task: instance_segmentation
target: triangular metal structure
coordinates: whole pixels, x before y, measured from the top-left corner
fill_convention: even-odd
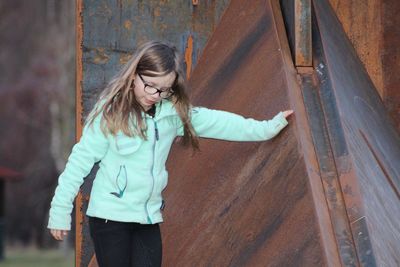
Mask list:
[[[201,152],[192,157],[192,152],[175,146],[168,162],[169,184],[164,194],[166,205],[162,227],[164,248],[163,266],[388,266],[400,266],[400,139],[373,85],[330,6],[328,0],[313,0],[313,24],[312,29],[313,67],[295,67],[288,43],[293,40],[293,17],[286,18],[286,31],[280,3],[293,4],[295,0],[231,0],[203,51],[190,80],[194,104],[233,112],[260,120],[270,118],[281,110],[292,109],[296,112],[289,120],[289,126],[273,139],[265,142],[242,143],[210,140],[201,140]],[[124,64],[137,35],[148,39],[163,38],[187,48],[185,54],[188,70],[203,48],[202,44],[193,45],[193,37],[204,41],[215,24],[204,19],[218,17],[227,1],[208,1],[203,5],[174,1],[170,6],[154,1],[145,2],[153,8],[147,8],[141,0],[133,5],[130,1],[117,4],[93,5],[91,10],[82,8],[84,0],[77,0],[78,57],[78,102],[84,104],[84,113],[89,111],[89,98],[118,64]],[[77,203],[77,266],[97,266],[85,215],[93,174],[82,187]],[[183,12],[181,16],[172,16],[176,11],[173,5]],[[82,106],[78,106],[78,117],[82,115]],[[285,6],[289,14],[295,9]],[[146,28],[155,30],[143,33]],[[82,87],[84,102],[80,97]]]
[[[400,139],[373,85],[330,6],[327,0],[314,1],[313,46],[314,67],[294,69],[278,1],[246,1],[232,0],[208,44],[191,78],[195,104],[235,112],[259,119],[271,117],[278,111],[291,108],[296,110],[288,128],[273,140],[262,143],[233,143],[210,140],[201,142],[202,153],[192,157],[178,148],[170,159],[170,184],[166,193],[166,222],[163,227],[165,248],[165,266],[398,266],[400,258],[400,209]]]

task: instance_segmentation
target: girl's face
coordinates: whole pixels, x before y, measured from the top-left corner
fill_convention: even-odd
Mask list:
[[[167,94],[174,82],[176,75],[174,71],[170,73],[162,76],[158,76],[154,77],[138,74],[136,74],[134,81],[134,93],[136,100],[143,108],[146,111],[150,109],[152,105],[158,102],[162,99],[161,95]]]

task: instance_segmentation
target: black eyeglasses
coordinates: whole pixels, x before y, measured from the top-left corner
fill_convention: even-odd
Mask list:
[[[156,94],[158,93],[161,98],[167,98],[173,95],[174,93],[175,92],[171,89],[173,88],[167,88],[163,90],[161,90],[150,85],[146,83],[140,74],[138,74],[141,80],[144,85],[144,91],[149,94],[152,95]]]

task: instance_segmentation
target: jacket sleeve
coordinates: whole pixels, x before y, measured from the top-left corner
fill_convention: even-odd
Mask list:
[[[94,164],[103,158],[108,148],[109,144],[107,137],[103,133],[100,128],[100,122],[101,114],[94,121],[91,126],[85,126],[80,141],[75,144],[69,157],[65,168],[58,179],[58,185],[51,203],[49,214],[48,229],[69,230],[71,229],[71,214],[73,206],[73,202],[84,179],[90,172]]]
[[[191,122],[197,135],[201,137],[218,139],[232,141],[262,141],[270,139],[277,135],[288,123],[283,114],[283,112],[278,113],[273,119],[260,121],[250,118],[245,118],[237,114],[224,111],[214,110],[201,107],[193,107],[191,117]],[[183,136],[183,126],[178,129],[178,135]]]

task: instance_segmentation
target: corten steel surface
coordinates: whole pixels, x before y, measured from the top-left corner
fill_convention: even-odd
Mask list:
[[[205,44],[220,18],[229,0],[213,1],[187,1],[183,0],[175,1],[135,1],[131,0],[121,1],[106,1],[76,0],[77,58],[77,89],[76,93],[77,99],[77,139],[79,139],[81,132],[82,119],[90,110],[94,102],[95,96],[107,82],[128,59],[134,49],[138,44],[147,40],[161,40],[168,41],[177,46],[184,58],[187,76],[196,64]],[[89,235],[87,221],[84,215],[87,207],[91,185],[96,169],[95,167],[82,187],[76,201],[76,266],[97,266],[94,256],[93,248]]]
[[[395,121],[396,128],[400,132],[400,92],[399,88],[400,80],[400,46],[400,16],[396,15],[400,13],[400,1],[396,0],[354,0],[350,1],[346,0],[330,0],[331,5],[356,51],[384,102],[385,106],[388,110],[390,115]],[[295,41],[294,34],[294,6],[295,0],[280,0],[285,18],[285,22],[288,33],[288,37],[292,52],[295,53],[294,45]]]
[[[266,142],[239,143],[213,140],[201,140],[201,153],[190,158],[191,152],[175,147],[169,162],[170,178],[169,186],[165,194],[166,199],[165,222],[162,227],[164,242],[164,266],[323,266],[327,265],[338,266],[338,256],[321,183],[315,158],[299,89],[295,82],[295,77],[286,40],[279,40],[285,33],[277,1],[244,1],[234,0],[230,4],[203,53],[190,81],[193,90],[194,104],[235,112],[259,119],[270,118],[281,110],[294,108],[296,113],[289,126],[273,140]],[[305,125],[298,125],[297,116],[299,121]]]
[[[396,124],[397,130],[400,131],[400,92],[399,88],[400,80],[400,48],[400,15],[400,1],[396,0],[354,0],[350,1],[346,0],[329,0],[346,33],[366,68],[385,105]]]
[[[82,87],[83,114],[87,112],[92,104],[89,98],[126,58],[132,40],[160,38],[178,44],[186,60],[194,104],[231,111],[259,119],[270,118],[281,110],[292,108],[295,112],[290,121],[290,125],[271,141],[240,143],[211,140],[201,140],[201,153],[191,157],[191,152],[175,146],[169,162],[170,180],[166,195],[165,222],[162,226],[164,249],[164,266],[370,266],[379,265],[396,266],[400,261],[398,254],[400,241],[399,168],[399,138],[370,79],[346,37],[327,0],[316,0],[313,30],[313,68],[294,68],[278,1],[260,0],[245,1],[233,0],[229,5],[192,74],[190,72],[211,29],[195,23],[190,34],[173,24],[186,16],[170,18],[168,11],[158,12],[157,5],[164,6],[166,2],[158,3],[151,1],[147,4],[126,2],[120,6],[113,6],[105,2],[94,5],[90,13],[83,4],[90,5],[91,1],[78,1],[79,19],[83,20],[78,26],[78,45],[82,44],[82,53],[78,55],[78,85]],[[77,252],[77,266],[97,266],[85,221],[82,228],[78,227]],[[216,15],[201,9],[203,1],[186,1],[184,5],[193,12],[190,19],[204,23],[206,17]],[[78,225],[83,221],[92,179],[88,179],[83,187],[77,214]],[[171,22],[166,28],[159,27],[166,15]],[[121,34],[128,29],[135,29],[131,36]],[[117,32],[110,35],[103,22],[108,21],[107,27]],[[288,14],[295,11],[293,7],[284,7]],[[140,32],[144,28],[152,28],[155,32]],[[136,14],[133,5],[145,12]],[[130,28],[129,20],[138,26]],[[114,19],[113,15],[119,18],[118,24]]]
[[[274,140],[260,144],[241,144],[210,140],[201,142],[203,152],[191,159],[176,147],[170,162],[170,185],[166,193],[167,204],[166,221],[163,226],[165,249],[165,266],[297,266],[397,266],[399,262],[400,230],[399,174],[400,140],[378,94],[327,1],[316,1],[316,21],[314,25],[314,68],[298,68],[302,97],[293,81],[287,49],[277,14],[273,12],[269,2],[251,1],[244,7],[237,1],[232,1],[208,45],[192,77],[191,84],[195,89],[194,94],[195,103],[236,112],[253,117],[272,115],[274,110],[290,106],[296,111],[296,121]],[[307,120],[303,117],[306,106]]]
[[[393,122],[388,116],[370,79],[335,16],[328,3],[317,2],[315,12],[318,21],[314,18],[313,30],[314,61],[315,70],[301,72],[302,91],[312,131],[312,135],[323,180],[333,227],[338,243],[342,264],[346,266],[360,265],[365,266],[383,265],[388,266],[397,266],[400,258],[394,251],[400,250],[398,214],[398,204],[392,195],[399,197],[399,177],[396,171],[389,172],[390,166],[399,161],[399,138],[395,131]],[[352,127],[354,122],[349,126],[346,116],[350,116],[351,120],[360,120],[359,116],[368,116],[369,112],[358,114],[351,110],[350,98],[354,100],[354,109],[358,109],[357,102],[361,100],[371,108],[380,111],[375,113],[375,119],[367,117],[362,119],[376,124],[386,120],[387,125],[379,130],[387,133],[381,135],[377,132],[367,135],[365,129],[358,125],[354,132],[360,131],[357,136],[347,133],[343,126]],[[378,144],[386,144],[391,143],[394,147],[389,151],[381,147],[380,156],[374,149],[370,139],[379,135]],[[386,206],[394,205],[394,215],[387,217],[382,210],[381,205]],[[386,179],[375,176],[374,172],[369,171],[371,165],[381,169],[381,173]],[[377,218],[382,216],[387,222],[385,231]],[[379,243],[384,242],[389,234],[391,238],[384,249]],[[379,192],[369,180],[375,180],[375,186],[381,187],[381,196],[374,191]],[[351,140],[358,137],[358,142],[364,142],[367,148],[363,147]],[[375,160],[371,161],[365,154],[371,154]],[[368,216],[365,206],[371,206]],[[340,100],[335,95],[341,95],[344,99]],[[390,161],[384,164],[382,157]],[[324,31],[318,31],[319,24]],[[378,228],[382,235],[376,234]],[[341,108],[347,112],[341,114]],[[375,243],[371,236],[375,234]],[[382,256],[381,249],[386,251]],[[324,49],[329,52],[325,56]],[[359,154],[363,155],[361,160]],[[388,198],[384,197],[389,193]]]
[[[372,82],[338,21],[327,0],[314,1],[315,13],[320,35],[316,33],[314,44],[320,46],[315,53],[316,76],[319,80],[319,95],[324,114],[337,174],[339,178],[355,245],[360,266],[398,266],[400,262],[400,199],[400,138]]]
[[[312,44],[311,21],[311,0],[299,0],[295,2],[295,60],[296,66],[312,66]]]

